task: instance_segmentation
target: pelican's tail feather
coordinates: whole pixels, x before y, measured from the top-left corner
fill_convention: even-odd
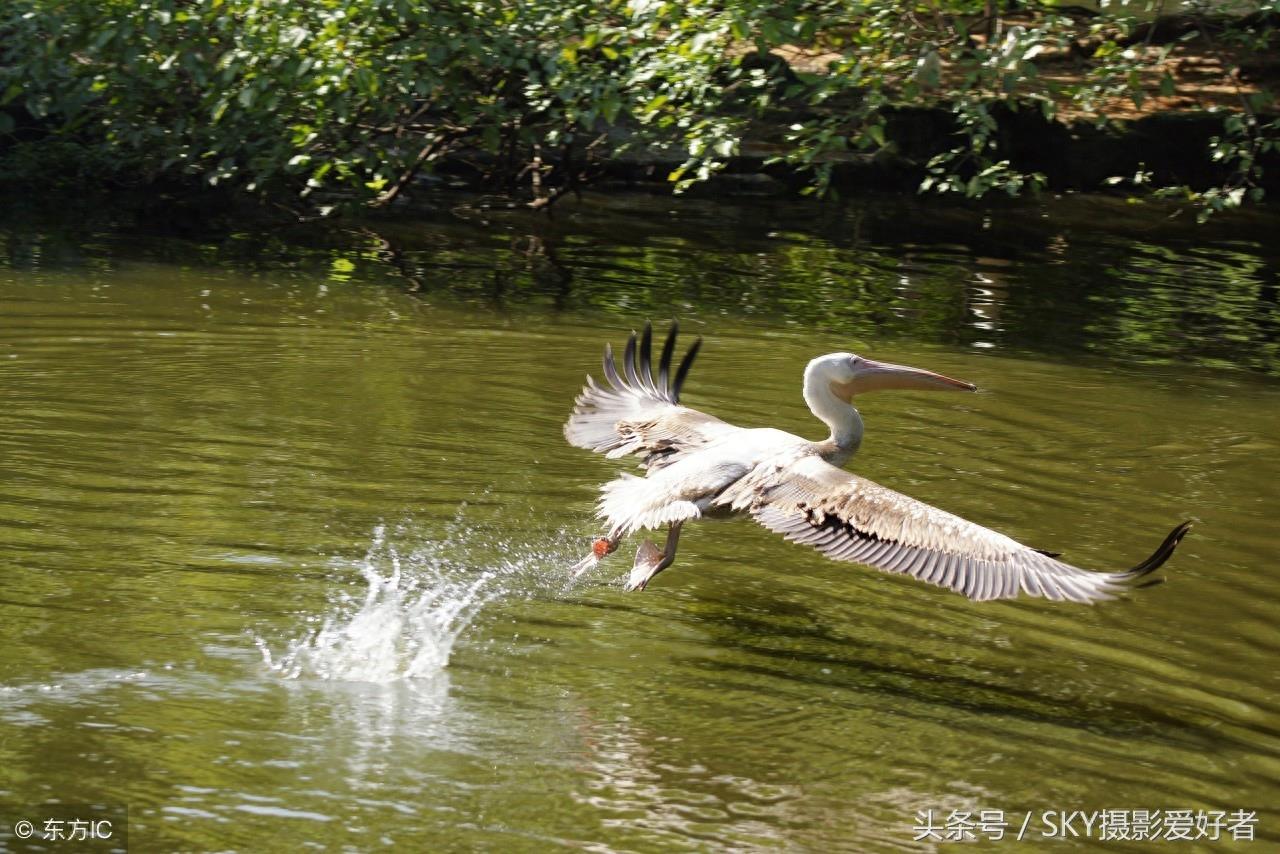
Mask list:
[[[626,473],[602,486],[597,515],[609,523],[611,537],[621,537],[643,528],[655,529],[672,523],[701,517],[701,509],[694,501],[673,499],[668,484],[661,480],[637,477]]]

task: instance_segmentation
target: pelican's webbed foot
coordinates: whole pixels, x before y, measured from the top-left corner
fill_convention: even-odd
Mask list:
[[[681,524],[676,522],[670,527],[665,550],[661,551],[651,542],[645,539],[637,550],[635,561],[625,588],[629,591],[643,591],[651,579],[674,562]]]
[[[603,558],[617,550],[621,538],[611,538],[603,535],[593,541],[591,553],[575,564],[570,569],[571,577],[575,578],[598,565]]]

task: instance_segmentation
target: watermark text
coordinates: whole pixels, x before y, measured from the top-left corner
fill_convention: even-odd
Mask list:
[[[1100,841],[1154,841],[1169,842],[1222,841],[1245,842],[1254,840],[1257,823],[1257,811],[1240,808],[1232,810],[1155,809],[1114,809],[1092,810],[1053,809],[1025,811],[1008,811],[997,809],[965,810],[923,810],[916,813],[912,827],[913,841],[952,842],[1079,838]]]

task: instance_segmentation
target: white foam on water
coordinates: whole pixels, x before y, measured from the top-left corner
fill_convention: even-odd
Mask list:
[[[385,526],[376,527],[369,550],[358,566],[366,586],[362,598],[343,589],[334,594],[332,610],[316,619],[320,626],[288,642],[282,652],[274,653],[263,637],[254,638],[269,669],[286,678],[311,678],[357,682],[382,683],[435,676],[445,668],[456,643],[481,608],[496,598],[521,592],[519,578],[528,581],[532,570],[541,578],[546,557],[538,557],[534,549],[512,549],[500,543],[501,550],[531,555],[521,559],[504,559],[479,568],[452,542],[416,544],[405,553],[389,538]]]

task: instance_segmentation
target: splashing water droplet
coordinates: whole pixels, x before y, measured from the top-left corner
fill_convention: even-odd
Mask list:
[[[527,581],[530,570],[545,578],[537,556],[520,561],[506,560],[479,570],[471,559],[451,557],[459,545],[448,541],[428,543],[403,553],[389,540],[384,526],[378,526],[359,569],[367,586],[361,598],[342,591],[334,595],[334,610],[320,619],[320,626],[289,642],[283,652],[274,655],[266,639],[254,638],[268,668],[285,677],[382,683],[438,675],[447,665],[455,644],[483,606],[501,596],[517,593],[522,575]],[[507,548],[502,551],[536,556],[536,550]]]

